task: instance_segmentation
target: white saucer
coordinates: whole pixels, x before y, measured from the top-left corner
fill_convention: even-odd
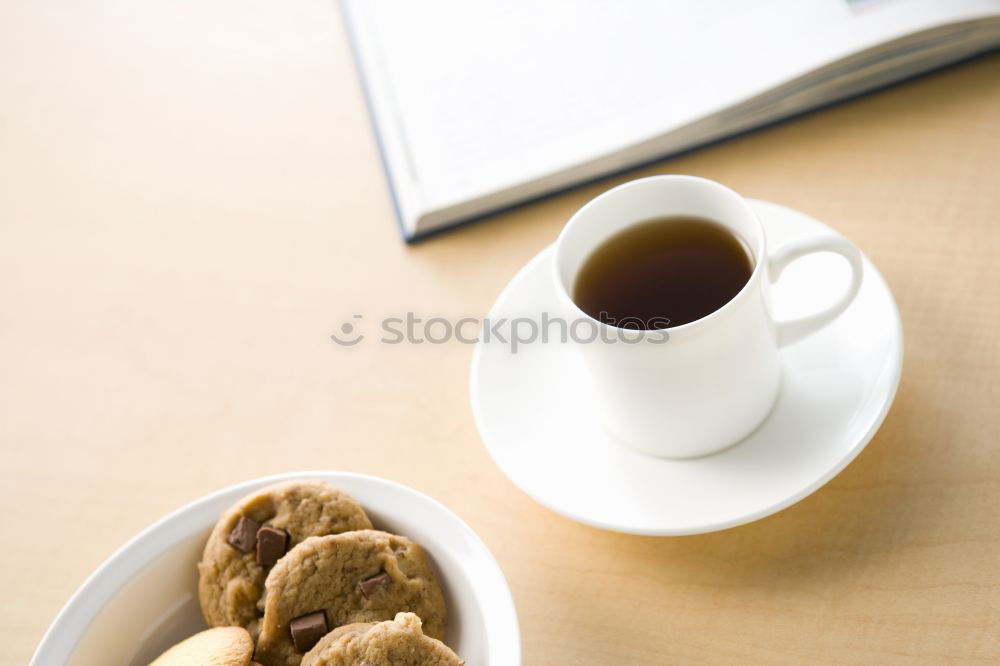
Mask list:
[[[901,321],[891,291],[873,264],[865,257],[863,285],[855,301],[835,323],[782,351],[783,384],[776,406],[762,426],[742,442],[717,454],[692,460],[672,460],[648,456],[615,443],[592,418],[590,383],[571,346],[557,342],[526,344],[512,354],[509,344],[479,341],[472,359],[470,392],[474,416],[483,441],[497,464],[523,491],[550,509],[584,523],[609,530],[646,535],[677,535],[710,532],[751,522],[788,507],[825,484],[859,454],[880,426],[894,398],[901,372],[903,348]],[[819,255],[802,259],[789,266],[773,290],[776,314],[781,318],[810,312],[833,300],[847,281],[847,269],[836,256]],[[528,263],[505,288],[489,315],[491,321],[559,312],[551,280],[551,246]],[[797,211],[763,201],[751,201],[762,220],[771,248],[787,239],[831,230],[825,225]]]

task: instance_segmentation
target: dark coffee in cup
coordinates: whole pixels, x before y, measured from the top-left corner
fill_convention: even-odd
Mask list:
[[[753,258],[742,241],[722,225],[704,218],[676,216],[654,219],[631,226],[611,237],[596,248],[584,262],[575,280],[572,298],[579,308],[595,319],[622,328],[660,329],[684,325],[713,313],[734,298],[748,282],[754,267]]]

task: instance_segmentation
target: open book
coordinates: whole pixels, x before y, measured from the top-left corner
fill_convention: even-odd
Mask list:
[[[632,167],[909,77],[1000,45],[1000,0],[764,0],[760,2],[632,0],[554,0],[522,2],[452,0],[341,0],[404,236],[409,240],[579,183]]]

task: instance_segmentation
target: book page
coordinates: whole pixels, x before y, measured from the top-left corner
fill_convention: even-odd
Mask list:
[[[516,3],[384,0],[347,0],[359,19],[358,40],[374,40],[378,71],[391,95],[392,118],[403,141],[407,174],[420,194],[422,208],[438,208],[544,177],[550,173],[615,152],[721,110],[847,55],[922,29],[1000,12],[999,0],[936,1],[932,0],[771,0],[759,3],[697,2],[562,0]]]

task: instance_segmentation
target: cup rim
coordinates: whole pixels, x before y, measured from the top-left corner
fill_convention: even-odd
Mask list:
[[[552,266],[554,285],[560,299],[580,316],[592,322],[605,331],[617,331],[628,330],[630,334],[641,334],[639,340],[645,339],[654,334],[662,336],[664,332],[673,335],[702,327],[736,307],[737,303],[745,299],[760,278],[767,254],[767,241],[761,221],[747,200],[734,190],[716,181],[703,177],[680,174],[661,174],[627,181],[605,191],[590,200],[574,213],[561,230],[555,242]],[[682,325],[658,329],[625,329],[602,322],[582,310],[571,296],[560,274],[564,246],[568,235],[583,215],[600,202],[612,196],[621,196],[624,191],[654,182],[665,184],[685,181],[715,189],[728,196],[733,196],[752,224],[759,240],[759,255],[754,257],[754,266],[750,276],[742,288],[726,303],[709,314]]]

